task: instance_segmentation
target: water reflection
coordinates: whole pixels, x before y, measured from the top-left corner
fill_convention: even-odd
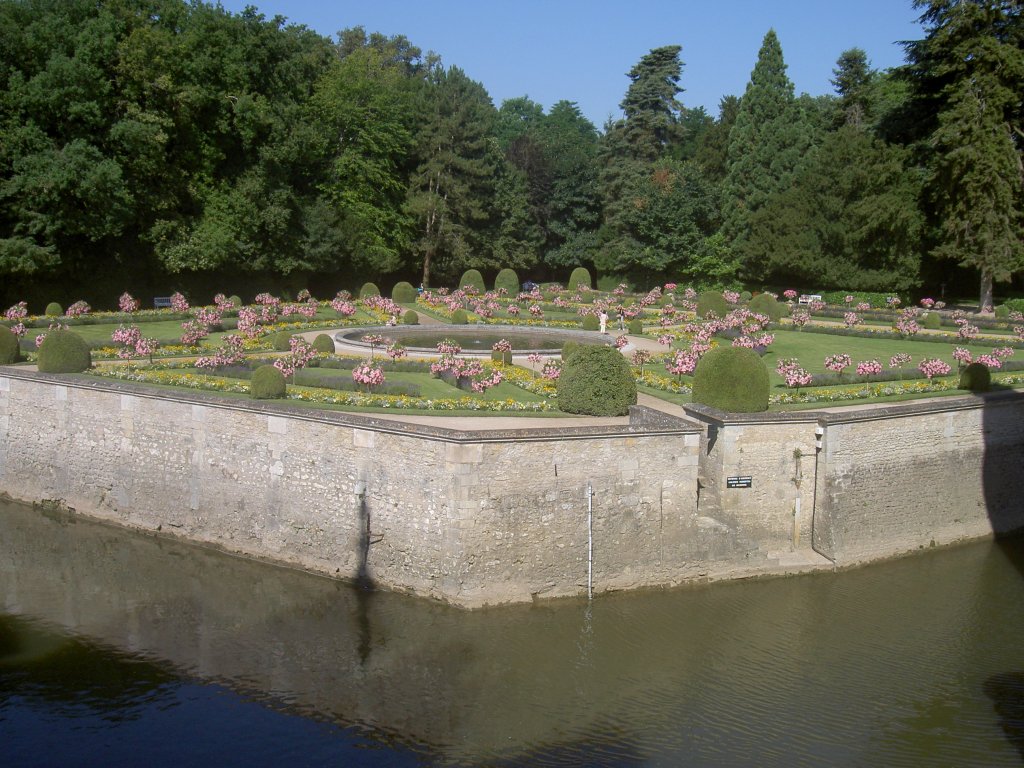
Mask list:
[[[359,743],[359,764],[434,763],[478,765],[829,765],[906,764],[1013,765],[1021,762],[1021,686],[1005,671],[1024,669],[1019,643],[1024,585],[1004,550],[987,544],[937,552],[853,572],[604,597],[592,603],[569,600],[468,613],[399,595],[376,592],[78,520],[0,505],[0,609],[9,615],[0,625],[0,739],[25,706],[46,706],[51,729],[70,703],[113,718],[158,718],[196,708],[215,723],[257,703],[260,734],[281,733],[260,755],[283,760],[314,722],[318,748]]]

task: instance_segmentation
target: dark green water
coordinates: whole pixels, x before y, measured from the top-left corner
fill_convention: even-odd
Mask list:
[[[1024,753],[1024,545],[986,543],[942,550],[844,573],[707,586],[466,613],[398,595],[360,592],[335,582],[22,507],[0,504],[0,765],[150,766],[241,765],[978,766],[1022,765]]]

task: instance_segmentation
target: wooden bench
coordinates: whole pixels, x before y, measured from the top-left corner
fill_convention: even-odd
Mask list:
[[[158,309],[163,308],[170,308],[172,305],[171,297],[153,297],[153,306]]]

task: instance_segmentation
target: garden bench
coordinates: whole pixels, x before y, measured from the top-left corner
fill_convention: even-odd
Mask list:
[[[814,302],[818,301],[818,302],[822,301],[821,295],[801,295],[798,300],[799,305],[808,305]]]
[[[153,304],[154,308],[170,308],[172,305],[171,297],[153,297]]]

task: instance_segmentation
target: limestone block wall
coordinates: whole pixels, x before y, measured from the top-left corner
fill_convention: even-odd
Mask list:
[[[922,548],[1024,528],[1024,395],[1009,392],[822,415],[814,544],[822,553],[843,564],[863,562]]]
[[[330,575],[352,578],[470,606],[585,593],[588,573],[588,504],[593,514],[593,583],[595,591],[679,582],[691,568],[706,573],[707,566],[684,562],[701,548],[685,538],[693,527],[699,430],[680,421],[670,425],[552,429],[465,433],[348,414],[329,413],[196,394],[182,397],[111,382],[49,376],[15,370],[0,374],[0,492],[27,501],[53,500],[88,515]]]

